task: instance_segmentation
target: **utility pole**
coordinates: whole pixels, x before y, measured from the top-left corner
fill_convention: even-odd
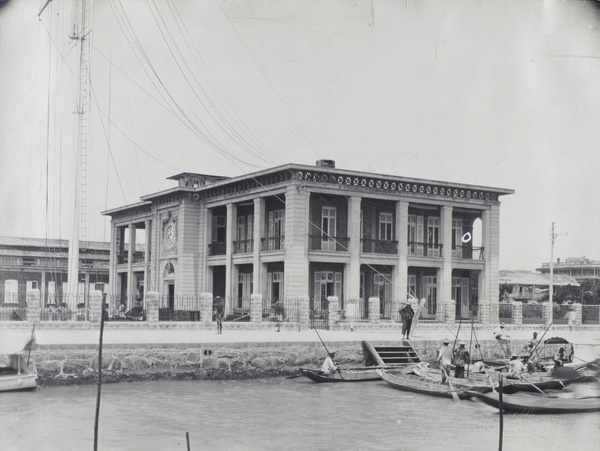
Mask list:
[[[549,305],[548,324],[551,324],[553,321],[553,281],[554,259],[554,247],[555,239],[560,235],[567,235],[568,232],[562,233],[555,233],[555,222],[552,222],[551,231],[551,244],[550,267],[550,271],[549,294]]]

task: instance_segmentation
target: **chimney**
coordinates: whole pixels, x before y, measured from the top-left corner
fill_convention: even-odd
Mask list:
[[[335,168],[335,162],[334,160],[322,159],[316,161],[316,166],[319,167]]]

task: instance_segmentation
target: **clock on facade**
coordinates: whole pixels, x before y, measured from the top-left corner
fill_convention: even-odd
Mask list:
[[[175,223],[171,222],[166,226],[165,233],[165,240],[166,244],[170,247],[171,246],[175,243],[176,235]]]

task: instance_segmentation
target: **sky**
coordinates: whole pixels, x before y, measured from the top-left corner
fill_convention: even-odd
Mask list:
[[[89,110],[86,116],[86,218],[83,239],[109,241],[109,219],[100,212],[140,201],[139,197],[175,186],[167,177],[183,172],[235,176],[287,163],[314,164],[317,159],[333,159],[337,168],[512,189],[516,194],[500,197],[500,269],[532,270],[551,259],[551,224],[555,222],[554,258],[585,257],[600,261],[600,209],[598,205],[600,154],[600,5],[598,1],[511,0],[286,0],[167,0],[97,0],[91,3],[88,28],[83,32],[89,43]],[[69,239],[73,218],[77,160],[79,41],[70,37],[77,19],[68,0],[53,0],[37,18],[45,0],[3,0],[0,6],[0,235]]]

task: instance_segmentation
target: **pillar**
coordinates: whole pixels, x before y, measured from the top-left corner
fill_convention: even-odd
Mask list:
[[[212,323],[213,307],[213,293],[202,292],[200,296],[200,304],[201,320],[204,324],[208,324]]]
[[[380,321],[380,299],[377,297],[370,297],[368,300],[368,312],[369,322],[377,325]]]
[[[40,290],[31,290],[27,291],[26,298],[26,318],[28,322],[38,322],[40,319],[40,314],[41,310],[40,303]]]
[[[89,321],[92,323],[100,323],[101,317],[103,310],[103,293],[98,290],[94,290],[90,292],[89,301]]]
[[[250,317],[250,321],[253,323],[258,323],[262,322],[262,312],[263,296],[260,294],[251,294]]]
[[[393,276],[397,279],[392,282],[396,288],[395,297],[400,303],[405,302],[408,298],[407,288],[408,272],[408,211],[409,203],[405,201],[400,201],[396,203],[396,238],[398,242],[398,253],[397,270]]]
[[[326,298],[328,302],[329,320],[330,324],[335,324],[339,323],[340,317],[340,305],[339,298],[335,296],[330,296]]]
[[[455,322],[456,310],[456,302],[457,301],[450,299],[444,302],[445,306],[445,320],[444,322],[449,325],[454,325],[456,321]]]
[[[515,325],[522,325],[523,323],[523,309],[522,302],[518,301],[513,301],[512,304],[512,323]]]
[[[234,223],[236,220],[236,207],[230,203],[226,205],[226,263],[225,286],[225,314],[232,312],[233,298],[233,286],[234,284],[232,271],[233,267],[232,260],[234,233]]]
[[[149,325],[157,325],[159,321],[159,292],[151,292],[146,294],[146,311],[147,315],[146,315]]]
[[[542,304],[541,302],[542,308],[542,318],[543,324],[547,324],[548,325],[551,320],[551,313],[550,309],[552,308],[550,304],[550,302],[543,302]]]
[[[576,315],[574,323],[576,325],[581,325],[582,323],[582,304],[580,303],[574,303],[570,306],[575,310]]]
[[[298,299],[298,326],[300,331],[303,327],[308,329],[309,319],[309,296],[300,296]]]
[[[441,271],[439,271],[438,286],[440,287],[441,299],[444,302],[452,298],[452,219],[453,209],[449,206],[443,206],[441,209],[441,216],[440,220],[441,224],[442,244],[442,250],[441,248],[443,262]],[[456,307],[455,302],[453,307]]]
[[[490,323],[490,302],[486,300],[480,300],[479,303],[479,308],[478,312],[479,316],[479,320],[480,324],[485,325],[489,325]]]
[[[345,298],[358,299],[360,294],[360,261],[361,239],[360,232],[361,226],[360,222],[361,214],[361,197],[350,197],[349,201],[348,222],[349,242],[350,260],[347,269],[346,278],[348,285]]]

